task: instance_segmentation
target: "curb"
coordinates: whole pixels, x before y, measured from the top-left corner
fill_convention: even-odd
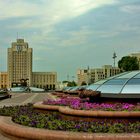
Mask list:
[[[100,134],[92,133],[74,132],[70,132],[60,131],[50,130],[35,128],[28,127],[17,124],[11,121],[11,117],[0,117],[0,131],[8,137],[13,139],[22,140],[104,140],[139,140],[140,138],[140,134],[128,133],[119,134],[115,134],[99,133]]]
[[[67,106],[63,106],[51,105],[45,105],[41,103],[43,102],[38,102],[33,105],[34,108],[50,110],[57,110],[61,113],[68,115],[82,116],[93,117],[130,117],[128,118],[132,117],[130,118],[135,117],[140,117],[140,111],[129,112],[119,111],[94,111],[82,110],[78,110],[72,109]]]

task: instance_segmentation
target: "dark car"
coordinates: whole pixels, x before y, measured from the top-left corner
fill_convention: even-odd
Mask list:
[[[0,92],[0,101],[2,99],[11,98],[11,96],[8,92],[8,91],[1,89]]]

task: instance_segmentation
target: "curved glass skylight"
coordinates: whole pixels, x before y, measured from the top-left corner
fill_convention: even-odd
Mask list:
[[[87,89],[89,89],[97,91],[101,91],[101,96],[104,97],[113,97],[117,98],[115,97],[122,98],[140,98],[140,71],[132,71],[130,72],[126,72],[116,75],[112,77],[106,78],[108,79],[101,80],[93,84],[88,86]]]
[[[27,87],[15,87],[8,90],[14,92],[20,92],[18,93],[22,92],[26,92],[27,91]],[[35,92],[43,92],[44,90],[44,89],[33,87],[29,87],[30,91]]]

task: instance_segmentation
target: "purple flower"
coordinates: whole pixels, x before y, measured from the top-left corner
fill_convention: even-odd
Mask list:
[[[72,97],[64,97],[66,98],[61,98],[57,100],[53,100],[47,99],[49,100],[44,100],[43,104],[54,105],[70,106],[71,108],[79,110],[79,109],[84,110],[98,110],[113,111],[140,111],[140,103],[138,103],[134,105],[135,104],[125,103],[113,103],[115,104],[107,103],[95,103],[85,102],[87,101],[83,102],[82,101],[80,98]]]

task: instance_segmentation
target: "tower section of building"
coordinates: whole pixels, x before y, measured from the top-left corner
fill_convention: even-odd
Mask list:
[[[27,85],[30,86],[32,85],[32,48],[29,48],[28,43],[23,41],[25,40],[23,39],[17,39],[17,41],[16,42],[12,42],[11,47],[12,48],[8,48],[8,79],[9,87],[17,86],[20,85],[22,80],[26,80],[27,81]]]

